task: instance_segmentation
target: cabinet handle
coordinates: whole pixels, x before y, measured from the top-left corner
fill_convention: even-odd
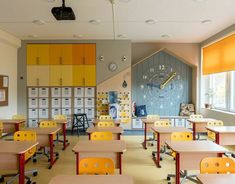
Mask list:
[[[60,55],[59,62],[62,66],[63,62],[63,59]]]
[[[36,57],[36,64],[39,65],[40,61],[39,63],[40,58],[38,57]]]
[[[62,78],[60,78],[60,84],[62,87]]]
[[[36,81],[36,85],[39,86],[39,78],[37,78]]]
[[[85,86],[85,78],[83,78],[83,86]]]

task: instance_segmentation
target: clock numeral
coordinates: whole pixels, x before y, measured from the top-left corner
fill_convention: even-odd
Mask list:
[[[159,65],[159,70],[163,70],[161,71],[165,70],[165,65]]]

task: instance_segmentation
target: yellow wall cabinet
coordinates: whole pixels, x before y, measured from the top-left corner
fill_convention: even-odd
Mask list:
[[[30,65],[48,65],[49,63],[49,45],[47,44],[28,44],[27,47],[27,64]]]
[[[72,63],[72,44],[50,44],[49,49],[50,47],[50,65],[71,65]]]
[[[96,63],[96,45],[94,44],[74,44],[73,47],[73,64],[76,65],[95,65]]]
[[[49,82],[50,74],[49,65],[39,65],[41,66],[35,65],[28,65],[27,68],[27,85],[30,86],[49,86]]]

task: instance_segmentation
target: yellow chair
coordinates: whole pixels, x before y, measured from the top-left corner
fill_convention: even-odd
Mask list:
[[[115,126],[114,122],[110,121],[109,123],[109,121],[105,122],[104,120],[104,122],[100,121],[99,123],[98,121],[98,127],[114,127]]]
[[[109,115],[102,115],[98,118],[101,120],[112,120],[113,118]]]
[[[231,158],[223,157],[225,158],[218,157],[212,158],[214,157],[207,157],[209,158],[205,158],[201,161],[200,168],[200,172],[203,174],[226,174],[235,173],[235,163]]]
[[[18,115],[13,115],[12,118],[14,120],[26,120],[26,116],[24,115],[20,115],[16,114]],[[21,123],[23,124],[20,124],[20,128],[24,128],[25,127],[25,123]]]
[[[145,118],[150,119],[160,119],[160,116],[158,115],[147,115],[147,117]]]
[[[80,159],[79,166],[79,174],[82,175],[113,175],[115,167],[114,162],[112,159],[108,158],[85,158],[81,160]]]
[[[90,139],[93,140],[113,140],[113,136],[112,132],[92,132],[91,135]]]
[[[209,121],[207,124],[207,126],[223,126],[223,124],[224,126],[223,121],[219,121],[221,120],[217,121]],[[215,133],[208,130],[207,133],[209,139],[215,140]]]
[[[0,122],[0,139],[2,137],[3,129],[3,124],[4,123]]]
[[[19,131],[15,132],[13,138],[14,136],[14,141],[37,141],[36,132],[32,131]],[[28,159],[33,158],[35,154],[37,149],[36,146],[32,148],[25,153],[25,161],[30,160]],[[4,178],[7,177],[13,177],[6,183],[11,183],[19,176],[18,172],[17,174],[13,173],[15,174],[11,174],[1,175],[1,180],[4,181]],[[37,176],[38,172],[37,170],[31,170],[29,171],[25,171],[25,178],[27,179],[27,183],[31,183],[31,181],[30,177],[26,176],[26,174],[33,174],[33,176]]]
[[[56,120],[67,120],[67,116],[65,115],[55,115],[53,119]]]
[[[57,123],[54,121],[42,121],[39,123],[39,127],[44,128],[46,128],[57,127]]]
[[[204,117],[200,114],[193,114],[191,115],[190,115],[189,119],[197,119],[202,118]]]
[[[170,121],[167,119],[160,119],[162,120],[158,120],[154,122],[154,127],[170,127],[171,125]]]

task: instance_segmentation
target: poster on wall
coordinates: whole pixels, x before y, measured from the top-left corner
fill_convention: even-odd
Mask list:
[[[8,104],[8,92],[9,80],[8,76],[2,75],[0,75],[0,106],[7,106]]]
[[[6,91],[4,89],[0,89],[0,102],[2,102],[6,101]]]

